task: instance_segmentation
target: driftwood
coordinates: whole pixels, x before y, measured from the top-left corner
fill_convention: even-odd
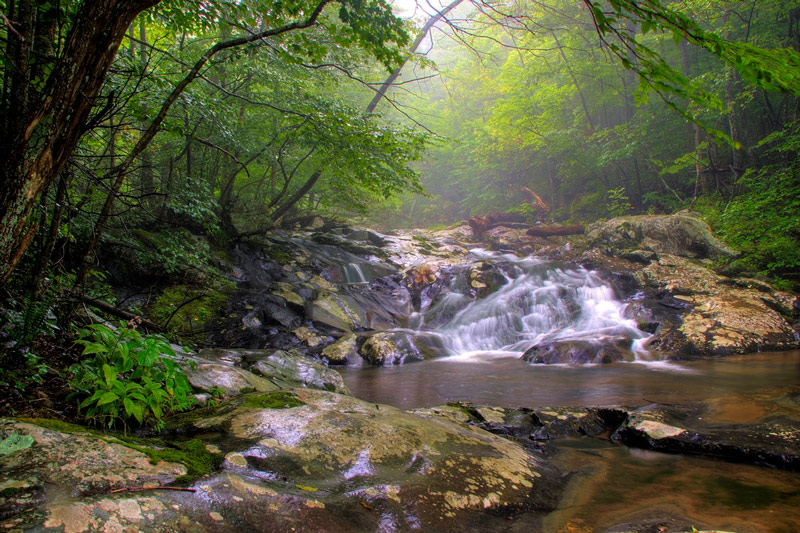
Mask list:
[[[535,213],[537,220],[544,220],[550,212],[549,206],[542,200],[540,196],[527,187],[522,187],[521,191],[525,193],[529,196],[529,204],[536,209]]]
[[[142,325],[151,331],[164,332],[165,328],[151,321],[129,312],[117,308],[103,301],[87,297],[83,297],[83,301],[87,304],[111,315],[130,321],[137,326]]]
[[[577,225],[571,226],[534,226],[525,233],[530,236],[543,237],[555,236],[572,235],[583,234],[585,230],[583,226]]]
[[[467,221],[472,230],[475,237],[481,237],[485,231],[501,225],[508,225],[524,223],[525,219],[522,215],[511,213],[492,213],[483,217],[476,216],[471,218]]]

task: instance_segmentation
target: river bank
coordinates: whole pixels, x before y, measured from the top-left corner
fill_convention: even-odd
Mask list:
[[[798,351],[741,355],[754,350],[797,347],[791,296],[757,280],[730,279],[712,270],[711,256],[725,252],[691,220],[685,235],[666,222],[679,240],[658,239],[660,219],[623,220],[626,229],[598,230],[587,237],[540,240],[497,227],[482,244],[474,241],[466,227],[435,233],[414,231],[387,235],[349,228],[275,233],[238,244],[225,265],[229,283],[219,315],[201,324],[190,314],[178,319],[203,332],[204,343],[216,349],[180,355],[204,408],[168,418],[166,432],[157,440],[131,441],[37,420],[4,420],[0,516],[6,529],[198,531],[689,531],[693,527],[743,531],[787,531],[800,519],[790,511],[800,491],[798,476]],[[628,497],[644,492],[649,480],[662,479],[665,499]],[[721,495],[706,514],[691,502],[704,494]],[[709,460],[762,466],[727,466],[716,481]],[[685,482],[697,487],[679,502],[669,496]],[[199,446],[205,470],[180,449]],[[613,493],[618,476],[638,480]],[[782,469],[777,483],[763,466]],[[160,465],[155,472],[144,468],[147,458]],[[770,512],[782,516],[764,530]],[[687,468],[697,471],[693,478],[675,474]],[[608,239],[627,231],[625,240]]]

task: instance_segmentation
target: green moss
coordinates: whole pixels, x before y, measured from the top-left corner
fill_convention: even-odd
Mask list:
[[[187,483],[218,468],[224,458],[222,454],[209,452],[204,443],[198,439],[179,442],[169,443],[159,439],[153,439],[115,435],[105,433],[84,427],[56,420],[44,419],[19,419],[19,420],[64,433],[75,434],[87,434],[110,443],[122,445],[140,452],[148,456],[153,465],[163,461],[183,464],[187,469],[187,474],[178,478],[176,482]]]
[[[158,449],[143,447],[138,450],[148,455],[152,464],[157,464],[162,461],[180,463],[187,467],[187,474],[178,478],[175,482],[182,483],[188,483],[211,472],[220,466],[224,458],[222,454],[209,452],[204,443],[196,438],[185,442],[172,443],[170,448]]]
[[[86,433],[93,434],[102,435],[102,433],[79,425],[69,423],[59,420],[39,418],[18,418],[19,421],[35,425],[63,433],[76,434]]]
[[[256,389],[253,387],[244,387],[239,390],[240,395],[241,394],[248,394],[254,392],[256,392]]]
[[[250,407],[276,409],[286,409],[305,405],[294,393],[283,391],[278,391],[270,393],[258,395],[247,396],[242,404],[243,407]]]
[[[21,487],[9,487],[4,489],[0,490],[0,499],[5,499],[10,498],[20,493],[26,492],[28,489]]]
[[[278,263],[282,265],[288,264],[292,262],[293,257],[289,249],[282,246],[276,245],[271,245],[273,246],[264,247],[265,254]]]
[[[471,403],[467,402],[448,402],[447,406],[459,409],[467,415],[471,421],[479,423],[485,421],[484,417],[473,407]]]
[[[166,288],[150,307],[149,311],[153,320],[158,323],[165,324],[169,333],[181,335],[192,335],[194,331],[206,329],[205,325],[214,319],[224,315],[227,307],[230,294],[235,290],[235,283],[225,280],[214,283],[211,288],[200,289],[183,285],[177,285]]]

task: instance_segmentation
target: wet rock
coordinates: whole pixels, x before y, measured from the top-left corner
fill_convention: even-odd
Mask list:
[[[205,365],[214,365],[223,366],[232,370],[231,374],[235,376],[243,376],[247,378],[247,383],[254,382],[248,386],[236,388],[236,386],[245,384],[238,382],[227,388],[217,387],[225,390],[226,395],[237,394],[244,390],[255,390],[261,392],[270,392],[283,388],[304,387],[317,388],[345,394],[350,394],[339,373],[330,369],[323,363],[303,355],[295,350],[260,349],[256,350],[240,349],[205,349],[198,354],[206,360]],[[200,361],[199,356],[195,361]]]
[[[103,493],[116,489],[133,486],[169,484],[187,473],[186,467],[181,464],[166,462],[152,463],[148,455],[117,442],[111,437],[103,437],[75,427],[80,433],[51,429],[36,424],[0,418],[0,435],[19,435],[33,438],[32,446],[3,455],[0,464],[0,520],[54,498],[74,498]]]
[[[355,300],[347,295],[326,291],[321,291],[318,297],[310,305],[307,311],[307,315],[312,321],[322,323],[347,332],[363,328],[366,324],[366,318],[363,311]]]
[[[346,364],[351,356],[355,355],[356,351],[356,346],[357,336],[353,334],[349,334],[342,337],[334,343],[327,346],[322,350],[322,356],[328,360],[332,364]]]
[[[8,517],[0,527],[71,532],[88,531],[314,531],[489,531],[506,529],[517,515],[545,513],[555,508],[562,484],[561,475],[539,455],[530,454],[518,444],[431,411],[413,414],[331,393],[302,389],[291,392],[242,396],[196,414],[181,415],[182,432],[207,432],[212,445],[226,453],[220,470],[197,480],[191,487],[193,492],[154,491],[100,495],[75,499],[44,499],[34,511]]]
[[[485,297],[507,283],[507,280],[500,270],[497,265],[487,261],[482,261],[472,265],[467,269],[466,276],[470,288],[470,292],[479,298]]]
[[[399,333],[378,333],[369,337],[360,347],[359,352],[364,360],[371,365],[388,366],[396,364],[403,364],[407,358],[416,359],[423,359],[424,357],[414,343],[410,335]]]
[[[525,352],[522,357],[526,362],[537,364],[604,364],[635,359],[630,349],[631,341],[625,338],[620,339],[560,341],[543,343],[532,347]]]
[[[306,300],[303,296],[300,291],[295,292],[294,286],[284,282],[275,282],[270,287],[271,292],[275,295],[287,302],[287,304],[294,306],[298,309],[302,310],[305,306]]]
[[[245,358],[251,363],[250,370],[260,375],[283,388],[301,386],[336,392],[342,394],[350,394],[340,374],[334,370],[330,369],[321,362],[313,360],[294,351],[270,350],[261,351],[249,351]]]
[[[268,392],[277,390],[279,386],[242,368],[220,362],[214,362],[204,358],[196,357],[187,358],[192,364],[183,365],[190,383],[196,390],[212,394],[220,392],[227,396],[239,394],[243,391],[254,390],[261,392]]]
[[[783,315],[777,311],[787,299],[787,295],[776,291],[765,293],[762,286],[747,286],[731,285],[724,276],[718,275],[703,266],[682,257],[664,254],[642,269],[637,275],[644,286],[653,287],[661,297],[659,307],[672,309],[681,320],[668,321],[665,327],[661,327],[649,344],[652,349],[685,354],[704,354],[715,355],[738,354],[759,351],[789,349],[799,346],[796,333]]]
[[[627,419],[611,438],[627,445],[666,452],[706,455],[730,461],[764,465],[795,471],[800,470],[800,433],[794,419],[781,415],[768,416],[751,423],[727,424],[711,421],[706,423],[705,408],[699,405],[667,406],[652,405],[627,411]]]
[[[630,253],[640,249],[654,252],[701,259],[706,258],[714,259],[723,256],[731,256],[736,253],[713,236],[708,225],[702,220],[687,213],[680,213],[672,215],[646,215],[618,217],[592,226],[588,234],[589,246],[602,249],[610,255]]]
[[[368,522],[354,523],[343,530],[376,530],[379,521],[389,519],[397,529],[460,530],[484,513],[510,515],[527,509],[551,507],[559,484],[552,470],[540,459],[526,453],[522,447],[474,427],[459,425],[433,413],[412,415],[384,405],[377,405],[342,396],[307,390],[295,392],[303,405],[285,409],[258,409],[242,405],[231,412],[221,406],[218,415],[211,413],[194,423],[197,428],[228,426],[231,442],[248,443],[227,451],[225,471],[206,483],[218,487],[223,479],[230,483],[233,475],[262,491],[286,492],[304,500],[313,500],[328,513],[366,518]],[[217,417],[222,417],[228,422],[221,424]],[[219,446],[224,449],[230,448],[220,441]],[[364,514],[365,509],[378,511]]]
[[[591,408],[567,407],[537,409],[533,411],[540,426],[530,433],[530,439],[545,441],[556,439],[580,436],[596,436],[616,427],[609,428],[609,421],[602,416],[599,409]]]
[[[291,332],[307,346],[311,348],[318,346],[325,341],[325,339],[309,328],[310,327],[302,326],[295,329]]]

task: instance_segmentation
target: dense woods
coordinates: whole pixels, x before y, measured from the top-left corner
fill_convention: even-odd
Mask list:
[[[797,252],[798,224],[797,126],[798,112],[797,49],[800,44],[795,5],[782,2],[686,2],[668,5],[672,11],[655,21],[630,19],[615,1],[605,9],[616,28],[608,32],[591,5],[572,2],[516,4],[512,16],[499,10],[470,17],[467,10],[439,33],[428,57],[438,64],[438,77],[419,82],[418,92],[396,92],[398,99],[417,110],[427,126],[449,140],[434,147],[418,169],[429,198],[409,196],[394,211],[393,225],[444,224],[494,212],[515,212],[536,219],[536,209],[522,189],[527,186],[545,200],[555,221],[585,222],[624,214],[667,213],[689,208],[701,211],[710,223],[746,255],[732,266],[737,270],[797,277],[800,256]],[[688,30],[658,31],[671,28],[669,20],[688,25]]]
[[[139,283],[153,294],[174,294],[182,306],[208,298],[208,291],[227,283],[214,266],[240,239],[320,215],[387,228],[454,224],[476,215],[505,212],[533,222],[578,224],[618,215],[698,210],[742,255],[721,266],[731,271],[780,278],[786,287],[798,281],[800,100],[800,7],[780,0],[757,2],[564,1],[495,3],[460,0],[434,8],[420,5],[410,21],[397,17],[385,0],[260,1],[108,0],[61,1],[1,0],[0,43],[3,49],[0,118],[0,276],[5,304],[4,336],[10,340],[4,361],[36,361],[27,347],[44,333],[65,332],[85,304],[133,320],[149,302],[123,303],[109,282]],[[167,327],[177,311],[152,310],[151,330]],[[185,282],[191,289],[164,288]]]

